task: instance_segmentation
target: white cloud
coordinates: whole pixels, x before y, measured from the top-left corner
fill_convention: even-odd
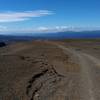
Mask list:
[[[49,28],[47,27],[39,27],[37,28],[33,31],[41,32],[45,32],[49,30]]]
[[[65,31],[70,27],[66,26],[56,26],[55,29],[55,31]]]
[[[38,10],[34,11],[30,11],[18,12],[4,12],[0,13],[0,22],[12,22],[21,21],[28,20],[34,17],[39,17],[44,16],[51,15],[54,13],[52,11],[44,10]]]
[[[66,26],[61,26],[49,27],[41,26],[43,27],[34,28],[36,29],[32,28],[35,29],[32,31],[39,32],[46,32],[44,33],[53,32],[60,32],[65,31],[69,28]]]

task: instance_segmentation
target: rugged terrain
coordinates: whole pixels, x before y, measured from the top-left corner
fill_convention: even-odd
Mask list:
[[[100,54],[99,42],[86,42],[88,41],[82,42],[76,42],[72,41],[72,42],[65,41],[61,42],[55,41],[35,41],[31,42],[22,42],[11,44],[7,46],[0,48],[0,100],[100,100],[100,78],[99,80],[100,72],[100,56],[99,58]]]

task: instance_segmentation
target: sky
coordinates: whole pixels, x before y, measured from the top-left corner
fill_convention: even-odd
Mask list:
[[[100,0],[0,0],[0,32],[1,34],[13,32],[18,33],[35,33],[50,32],[54,32],[70,30],[78,31],[81,30],[96,30],[100,29]]]

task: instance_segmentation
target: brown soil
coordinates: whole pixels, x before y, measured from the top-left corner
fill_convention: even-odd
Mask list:
[[[78,85],[75,79],[77,79],[80,68],[74,61],[72,61],[70,56],[65,54],[64,53],[63,51],[56,46],[47,42],[39,41],[35,42],[28,42],[16,43],[11,45],[5,46],[7,47],[0,48],[0,100],[65,100],[62,98],[67,98],[70,96],[70,93],[73,94],[72,99],[70,100],[79,100],[74,98],[79,98],[79,93],[75,94],[75,88],[72,89],[71,90],[69,85],[71,84],[75,85],[79,86]],[[66,88],[63,87],[66,85]],[[66,93],[63,92],[67,91],[66,92]],[[60,95],[57,94],[61,93],[60,94]],[[66,89],[69,88],[68,90]],[[68,93],[69,93],[69,94],[65,94]],[[64,94],[65,96],[62,95]]]

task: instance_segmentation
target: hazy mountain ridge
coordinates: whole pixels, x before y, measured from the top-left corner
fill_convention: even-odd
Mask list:
[[[68,31],[70,32],[66,31],[68,32],[64,32],[52,33],[45,33],[32,35],[28,36],[28,35],[23,36],[25,35],[21,36],[15,35],[17,36],[9,35],[0,35],[0,41],[7,41],[5,42],[12,41],[23,41],[30,40],[34,39],[32,40],[43,39],[59,39],[74,38],[100,38],[100,31],[88,31],[78,32]]]
[[[30,40],[34,38],[27,36],[18,36],[6,35],[0,35],[0,41],[8,42],[13,41],[25,41],[23,40],[27,41],[25,40]]]

